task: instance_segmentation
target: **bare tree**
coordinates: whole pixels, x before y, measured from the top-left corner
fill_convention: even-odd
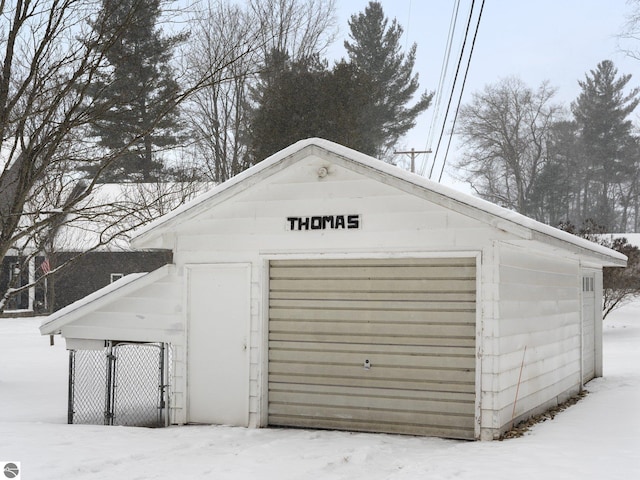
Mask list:
[[[216,71],[216,80],[194,95],[187,109],[194,138],[193,150],[206,177],[216,182],[222,182],[244,170],[252,164],[247,153],[247,136],[249,121],[250,92],[257,82],[258,74],[264,67],[267,56],[274,50],[285,52],[292,58],[305,58],[324,51],[334,37],[335,12],[335,0],[251,0],[243,5],[227,0],[214,0],[202,11],[198,12],[191,23],[193,27],[187,58],[194,73],[200,76],[202,71]],[[232,61],[248,48],[253,54],[243,56],[241,61]]]
[[[629,56],[636,59],[640,60],[640,0],[627,0],[629,10],[626,16],[626,21],[622,28],[618,38],[619,48]]]
[[[110,68],[104,54],[124,30],[108,27],[101,13],[99,0],[18,0],[14,2],[0,2],[0,162],[0,253],[3,259],[11,249],[24,263],[52,245],[52,240],[65,224],[80,222],[111,214],[111,224],[100,229],[90,250],[112,241],[115,236],[138,225],[143,221],[123,224],[124,213],[92,202],[88,200],[104,169],[121,156],[127,147],[140,139],[146,132],[137,132],[121,150],[110,150],[100,147],[88,134],[90,126],[109,110],[109,105],[93,103],[87,91],[98,73]],[[148,126],[153,129],[175,105],[183,103],[194,93],[215,80],[217,72],[204,69],[197,75],[183,75],[180,81],[181,88],[164,100],[166,108],[158,108],[156,117]],[[9,284],[0,291],[0,312],[4,309],[7,299],[28,285]],[[84,164],[98,165],[95,174],[80,184],[77,169]],[[226,59],[228,65],[248,54],[248,48],[235,52],[235,57]],[[33,282],[47,273],[40,270]]]
[[[245,163],[246,146],[242,139],[243,131],[247,125],[247,97],[251,80],[260,66],[258,51],[243,57],[242,61],[231,61],[250,45],[258,45],[258,31],[255,20],[250,11],[226,0],[219,0],[211,4],[194,19],[192,35],[187,58],[196,76],[207,71],[216,71],[216,79],[208,87],[197,92],[192,98],[187,110],[192,130],[196,139],[195,149],[200,169],[204,169],[205,175],[216,183],[223,182],[248,167]]]
[[[249,0],[250,7],[254,18],[259,26],[260,44],[262,48],[262,58],[269,56],[273,51],[286,52],[293,61],[303,60],[317,54],[322,54],[335,39],[336,31],[335,0]]]
[[[474,94],[470,103],[461,108],[458,130],[465,142],[466,151],[458,166],[466,172],[466,179],[480,196],[506,207],[526,214],[530,214],[530,196],[546,159],[546,141],[554,122],[561,113],[561,108],[552,102],[555,91],[545,82],[535,91],[529,88],[518,78],[510,77],[488,86],[481,92]]]

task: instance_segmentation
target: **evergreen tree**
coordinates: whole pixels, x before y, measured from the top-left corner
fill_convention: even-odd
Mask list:
[[[292,61],[283,52],[274,52],[268,60],[268,64],[261,76],[261,80],[253,95],[256,106],[251,113],[250,145],[249,150],[253,164],[299,140],[311,137],[321,137],[373,155],[375,149],[364,113],[369,102],[370,83],[349,64],[344,62],[338,63],[331,71],[317,56],[306,60]]]
[[[589,218],[611,230],[621,227],[616,219],[616,187],[628,180],[628,175],[633,169],[633,163],[638,160],[627,153],[635,151],[630,146],[633,142],[632,132],[633,124],[628,118],[640,101],[640,89],[632,89],[628,94],[624,91],[631,79],[631,75],[619,75],[612,61],[606,60],[601,62],[579,84],[583,91],[572,105],[572,110],[578,130],[579,140],[579,152],[582,160],[581,220]]]
[[[157,25],[161,11],[161,0],[102,0],[102,12],[93,24],[94,30],[114,32],[115,41],[100,46],[109,67],[94,79],[88,87],[93,100],[91,108],[101,113],[98,120],[92,124],[92,134],[98,138],[100,146],[114,152],[124,152],[101,176],[102,181],[155,181],[163,177],[163,163],[156,150],[178,144],[179,114],[177,107],[170,100],[179,89],[170,64],[173,49],[184,36],[164,36]],[[94,165],[86,169],[89,174],[94,173],[100,166]]]
[[[577,213],[579,209],[580,193],[579,169],[580,159],[577,153],[577,128],[574,122],[568,121],[557,121],[551,124],[551,128],[543,136],[547,150],[543,152],[546,159],[540,172],[535,178],[531,195],[532,213],[534,218],[545,223],[556,226],[562,222],[579,222]]]
[[[370,79],[373,87],[370,93],[371,103],[364,117],[369,119],[371,136],[375,141],[376,155],[383,157],[390,154],[400,137],[414,126],[416,117],[429,107],[433,94],[423,93],[417,103],[411,107],[406,107],[419,88],[418,75],[412,73],[415,61],[416,43],[412,46],[406,55],[401,52],[400,41],[403,30],[395,19],[389,24],[380,3],[371,1],[362,13],[352,16],[349,22],[351,41],[344,42],[350,62],[363,74]]]

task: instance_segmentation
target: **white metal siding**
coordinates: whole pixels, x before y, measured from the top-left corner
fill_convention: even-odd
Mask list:
[[[499,425],[493,425],[503,430],[520,417],[524,417],[541,406],[556,403],[569,394],[579,391],[581,365],[580,270],[578,262],[551,256],[542,255],[532,250],[502,244],[500,251],[500,320],[495,333],[498,337],[498,356],[492,359],[497,368],[492,374],[498,376],[494,382],[482,380],[483,388],[493,385],[496,402],[491,407],[499,412]],[[485,411],[483,417],[491,418],[490,413]]]
[[[279,425],[474,438],[475,395],[476,258],[434,259],[272,261],[270,265],[269,358],[269,425]]]
[[[181,318],[181,290],[179,280],[173,272],[126,295],[115,297],[113,301],[107,303],[62,328],[63,336],[68,338],[105,339],[125,339],[129,341],[162,342],[181,343],[183,329],[180,322]]]

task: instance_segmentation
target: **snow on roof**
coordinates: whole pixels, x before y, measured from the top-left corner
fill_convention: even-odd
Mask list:
[[[110,302],[113,298],[118,297],[139,289],[168,275],[173,267],[173,265],[169,264],[150,272],[134,273],[126,275],[110,284],[45,317],[40,327],[40,331],[42,335],[47,335],[57,333],[61,327],[93,311]]]
[[[508,223],[522,227],[540,236],[558,240],[562,242],[610,259],[614,264],[622,266],[626,263],[626,256],[618,252],[537,221],[516,212],[497,205],[480,198],[469,195],[377,159],[352,149],[321,138],[309,138],[295,143],[203,194],[186,203],[167,214],[153,221],[132,233],[131,243],[135,246],[143,246],[146,242],[171,226],[176,218],[199,211],[197,207],[246,180],[267,171],[272,167],[304,149],[316,147],[334,154],[347,162],[354,162],[374,171],[379,172],[403,182],[415,185],[439,196],[453,200],[453,206],[457,204],[473,210],[487,213]]]

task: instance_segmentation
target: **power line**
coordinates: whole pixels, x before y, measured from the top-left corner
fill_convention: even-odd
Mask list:
[[[471,46],[466,67],[465,73],[461,87],[457,106],[451,129],[447,147],[444,157],[438,181],[440,184],[448,157],[449,149],[451,144],[456,123],[465,86],[476,41],[484,6],[485,0],[482,0],[474,35]]]
[[[437,118],[439,117],[444,88],[452,49],[453,41],[455,34],[460,4],[460,0],[457,0],[453,7],[451,17],[449,29],[448,38],[443,57],[440,76],[436,93],[434,111],[429,128],[427,137],[426,150],[431,150],[433,139],[435,132]],[[427,157],[425,157],[425,161],[421,164],[420,175],[424,176],[427,166]]]
[[[470,10],[463,41],[457,65],[452,87],[444,117],[441,130],[436,148],[432,165],[430,170],[429,177],[431,179],[441,143],[446,127],[446,123],[454,95],[458,77],[464,54],[465,46],[466,46],[473,14],[475,4],[475,0],[473,0]]]
[[[409,35],[410,22],[411,16],[411,8],[412,4],[411,0],[409,2],[408,16],[406,26],[405,47],[405,51],[409,50],[408,49]]]

